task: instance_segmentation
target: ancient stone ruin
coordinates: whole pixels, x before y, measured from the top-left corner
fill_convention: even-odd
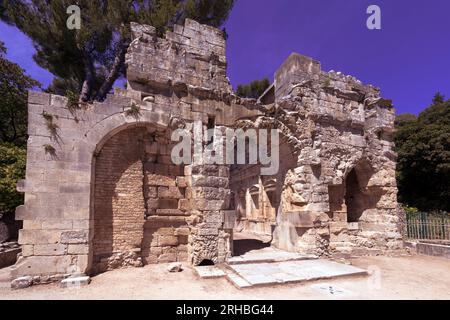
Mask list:
[[[16,209],[16,219],[24,221],[18,240],[22,247],[22,256],[13,268],[13,277],[32,276],[34,283],[56,280],[71,274],[93,274],[120,267],[179,261],[195,265],[226,262],[233,254],[233,233],[239,231],[270,236],[271,245],[284,250],[321,256],[378,254],[399,249],[402,245],[398,224],[395,171],[396,156],[393,150],[394,111],[391,102],[380,97],[378,89],[338,72],[323,72],[318,61],[293,53],[275,73],[273,85],[257,100],[240,98],[235,95],[226,74],[225,39],[220,30],[187,19],[184,25],[177,25],[162,38],[157,38],[154,27],[132,24],[133,41],[127,55],[127,89],[118,89],[103,102],[79,106],[62,96],[29,92],[29,133],[26,179],[18,183],[18,189],[25,193],[25,204]],[[261,176],[261,164],[205,164],[175,165],[170,154],[176,142],[170,137],[177,128],[191,128],[199,120],[205,129],[223,130],[229,128],[278,129],[280,134],[280,165],[277,175]]]

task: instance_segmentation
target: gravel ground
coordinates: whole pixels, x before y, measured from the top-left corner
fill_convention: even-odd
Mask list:
[[[150,265],[143,268],[115,270],[93,277],[90,285],[77,289],[72,288],[62,289],[55,284],[36,286],[20,290],[10,290],[7,269],[0,270],[0,299],[165,299],[192,299],[196,300],[207,299],[225,300],[230,299],[450,299],[450,260],[442,258],[415,255],[400,257],[365,257],[351,260],[351,264],[372,271],[372,276],[319,281],[239,290],[234,287],[224,278],[216,279],[198,279],[193,270],[187,266],[183,272],[177,273],[170,273],[166,272],[167,265]]]

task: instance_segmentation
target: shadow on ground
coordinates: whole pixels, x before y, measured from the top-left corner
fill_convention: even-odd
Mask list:
[[[257,250],[265,248],[270,247],[270,242],[264,242],[259,240],[253,239],[241,239],[239,240],[234,240],[233,242],[234,256],[239,256],[253,250]]]

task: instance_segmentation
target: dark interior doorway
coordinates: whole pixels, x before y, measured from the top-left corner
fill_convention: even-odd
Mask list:
[[[252,251],[263,249],[271,246],[271,238],[267,236],[261,236],[252,234],[244,233],[235,233],[233,237],[234,238],[233,243],[233,256],[240,256]]]

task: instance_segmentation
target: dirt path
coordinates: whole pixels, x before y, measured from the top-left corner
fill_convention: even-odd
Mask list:
[[[0,270],[0,299],[183,299],[284,299],[334,299],[338,298],[347,299],[450,299],[450,260],[441,258],[422,256],[412,256],[408,257],[372,257],[360,258],[352,260],[353,265],[375,271],[374,276],[332,280],[238,290],[225,279],[198,279],[191,268],[186,268],[182,273],[168,273],[165,265],[152,265],[136,269],[123,269],[105,273],[93,278],[89,286],[78,289],[60,289],[57,284],[38,286],[16,291],[11,290],[4,271]],[[327,288],[331,286],[333,294],[320,291],[316,286],[321,286]]]

